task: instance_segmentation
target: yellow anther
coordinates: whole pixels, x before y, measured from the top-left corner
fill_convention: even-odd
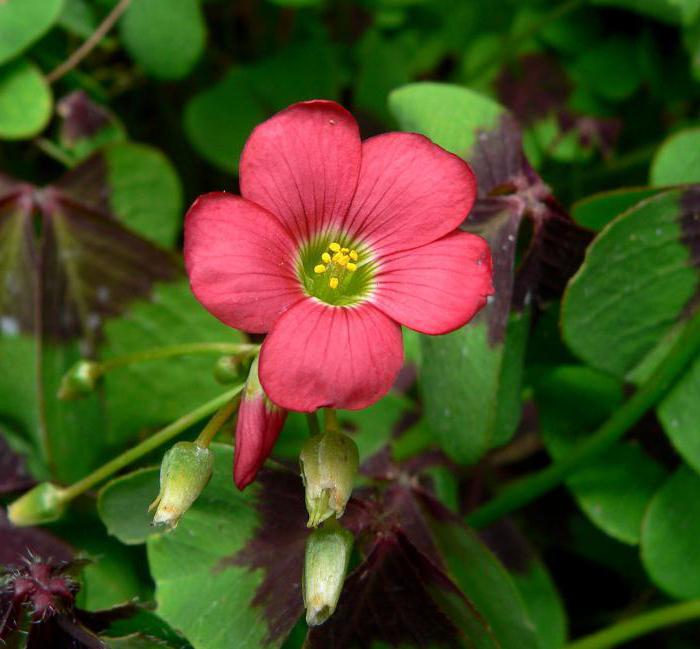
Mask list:
[[[349,251],[349,256],[353,261],[357,261],[359,257],[357,252],[354,249]]]
[[[345,247],[344,247],[340,249],[340,252],[347,254],[349,251],[349,249]]]
[[[350,258],[346,255],[342,255],[342,253],[341,252],[341,256],[337,261],[337,263],[341,266],[346,266]]]
[[[323,264],[319,264],[314,267],[314,272],[317,274],[321,274],[325,273],[327,269],[326,268]]]
[[[331,262],[331,256],[329,253],[325,252],[324,252],[321,257],[323,262],[326,264],[332,263]]]
[[[342,253],[338,252],[336,252],[332,257],[332,261],[334,262],[338,262],[343,256]]]
[[[329,245],[329,249],[333,252],[336,253],[340,251],[341,250],[341,246],[338,243],[334,242]]]
[[[346,267],[349,272],[353,272],[357,270],[357,265],[354,263],[351,262],[347,263]]]
[[[331,289],[335,289],[338,287],[339,281],[337,277],[331,277],[329,281],[329,285]]]

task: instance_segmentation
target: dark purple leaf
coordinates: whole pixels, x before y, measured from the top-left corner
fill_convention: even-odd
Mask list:
[[[510,308],[521,310],[527,303],[558,297],[569,279],[581,263],[592,234],[574,223],[552,195],[550,189],[526,160],[522,148],[521,133],[513,118],[506,115],[496,129],[479,133],[470,162],[478,178],[479,195],[469,220],[465,224],[465,229],[481,235],[489,241],[494,259],[494,279],[495,293],[492,303],[479,315],[487,320],[489,327],[489,338],[493,345],[503,340]],[[516,269],[516,254],[521,227],[526,219],[530,221],[533,235]]]
[[[21,565],[27,556],[37,556],[49,558],[56,561],[63,562],[73,560],[73,551],[66,543],[41,528],[25,527],[19,528],[12,526],[8,520],[4,510],[0,510],[0,566],[14,566]]]
[[[258,474],[257,481],[260,487],[256,501],[256,508],[260,515],[260,525],[254,536],[242,550],[234,556],[221,561],[215,570],[223,570],[228,565],[244,566],[252,570],[263,569],[264,577],[256,593],[253,604],[264,609],[268,624],[270,641],[287,635],[303,612],[300,578],[303,568],[304,549],[309,531],[305,524],[308,517],[306,513],[303,488],[299,475],[291,471],[274,471],[265,469]]]
[[[64,97],[57,103],[56,110],[62,120],[60,128],[60,139],[66,145],[71,146],[82,139],[93,137],[112,122],[112,117],[106,109],[92,101],[84,91],[77,90]]]
[[[0,428],[0,494],[11,493],[21,491],[29,488],[35,483],[27,470],[24,458],[13,450],[7,442]]]

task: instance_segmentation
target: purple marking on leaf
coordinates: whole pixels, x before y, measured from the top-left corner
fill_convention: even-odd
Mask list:
[[[60,140],[70,146],[82,139],[92,137],[109,124],[112,120],[110,113],[103,107],[92,101],[85,91],[79,90],[66,95],[58,102],[56,109],[57,113],[62,119],[60,130]]]
[[[681,236],[682,243],[690,250],[690,262],[695,268],[700,269],[700,185],[693,185],[686,190],[681,197],[680,204],[681,212],[680,216]],[[695,294],[684,308],[682,317],[688,319],[700,308],[700,279]]]
[[[378,537],[367,557],[347,579],[336,612],[325,624],[309,631],[308,642],[311,649],[368,649],[378,642],[383,642],[391,646],[440,647],[448,648],[469,646],[468,628],[478,626],[484,635],[488,634],[487,626],[480,618],[468,600],[442,570],[417,549],[402,531],[396,530]]]
[[[513,522],[507,519],[503,519],[478,532],[479,536],[510,572],[521,574],[527,573],[535,561],[535,555],[527,540]]]
[[[148,298],[155,282],[176,280],[181,274],[181,265],[174,255],[145,240],[121,225],[107,209],[109,193],[104,160],[98,153],[67,174],[55,184],[41,189],[3,177],[0,181],[0,248],[13,262],[6,272],[0,291],[0,323],[6,332],[31,334],[53,341],[81,338],[91,350],[99,338],[104,319],[120,314],[135,300]],[[35,214],[40,217],[41,233],[36,235]]]
[[[554,199],[549,188],[527,161],[523,153],[521,133],[514,119],[507,114],[494,130],[478,133],[470,162],[478,179],[479,194],[471,214],[463,228],[482,236],[489,242],[493,254],[495,295],[490,303],[477,317],[487,322],[490,343],[495,346],[503,342],[511,308],[521,310],[532,301],[543,301],[560,295],[567,282],[581,263],[592,234],[575,223]],[[515,264],[518,240],[522,223],[527,217],[532,223],[532,238],[517,270]]]
[[[264,610],[268,624],[268,638],[270,642],[286,636],[303,613],[301,586],[305,545],[309,531],[306,526],[307,515],[304,500],[304,494],[301,478],[295,472],[264,469],[258,475],[257,482],[259,486],[255,506],[260,516],[260,524],[255,534],[243,549],[234,556],[224,558],[215,566],[215,571],[224,570],[228,565],[242,566],[252,570],[264,570],[264,577],[251,604]]]
[[[0,430],[0,494],[11,493],[25,490],[31,487],[35,482],[28,472],[24,458],[11,448]]]

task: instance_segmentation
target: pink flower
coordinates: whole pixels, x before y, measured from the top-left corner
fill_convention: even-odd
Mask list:
[[[260,384],[258,376],[258,359],[252,364],[242,397],[238,414],[235,436],[234,481],[237,487],[241,490],[254,481],[257,473],[271,452],[285,421],[287,412],[273,404],[265,394]]]
[[[246,145],[240,162],[241,197],[218,192],[201,196],[189,210],[185,225],[185,261],[193,291],[201,303],[222,322],[247,332],[268,333],[260,352],[260,381],[270,400],[286,410],[313,411],[321,407],[357,409],[371,405],[389,391],[403,362],[401,325],[428,334],[443,334],[461,327],[477,313],[492,292],[491,259],[485,240],[457,229],[473,206],[476,190],[474,174],[464,161],[415,133],[388,133],[361,141],[355,118],[334,102],[318,100],[294,104],[255,128]]]

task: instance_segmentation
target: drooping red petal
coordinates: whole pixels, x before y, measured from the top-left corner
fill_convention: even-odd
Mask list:
[[[353,197],[359,173],[362,147],[357,124],[351,114],[335,102],[316,100],[294,104],[256,127],[247,142],[241,157],[240,170],[241,193],[244,197],[261,205],[277,216],[297,241],[307,240],[312,234],[340,223]]]
[[[371,302],[395,321],[419,332],[433,335],[447,333],[465,325],[486,303],[487,297],[493,293],[491,263],[491,257],[487,242],[479,236],[464,232],[456,232],[431,243],[412,250],[393,254],[383,258],[376,279],[376,287]]]
[[[231,327],[254,333],[266,333],[283,311],[303,296],[294,268],[295,245],[287,232],[271,214],[261,207],[242,198],[221,192],[203,195],[196,200],[186,215],[184,250],[185,262],[192,289],[198,300],[215,316]]]
[[[427,137],[410,133],[390,133],[370,138],[363,143],[361,172],[355,195],[343,227],[352,237],[370,245],[377,255],[414,248],[431,242],[455,230],[467,216],[476,197],[476,183],[474,175],[467,163],[433,143]]]
[[[237,487],[241,490],[253,482],[258,472],[270,454],[272,450],[286,419],[287,412],[271,403],[262,392],[251,396],[244,395],[240,405],[235,435],[234,476],[234,481]]]
[[[324,407],[359,409],[374,403],[390,390],[403,361],[402,335],[399,325],[367,302],[355,307],[334,307],[308,298],[296,304],[282,316],[265,340],[261,350],[259,366],[260,380],[268,396],[277,404],[286,409],[308,412]]]

